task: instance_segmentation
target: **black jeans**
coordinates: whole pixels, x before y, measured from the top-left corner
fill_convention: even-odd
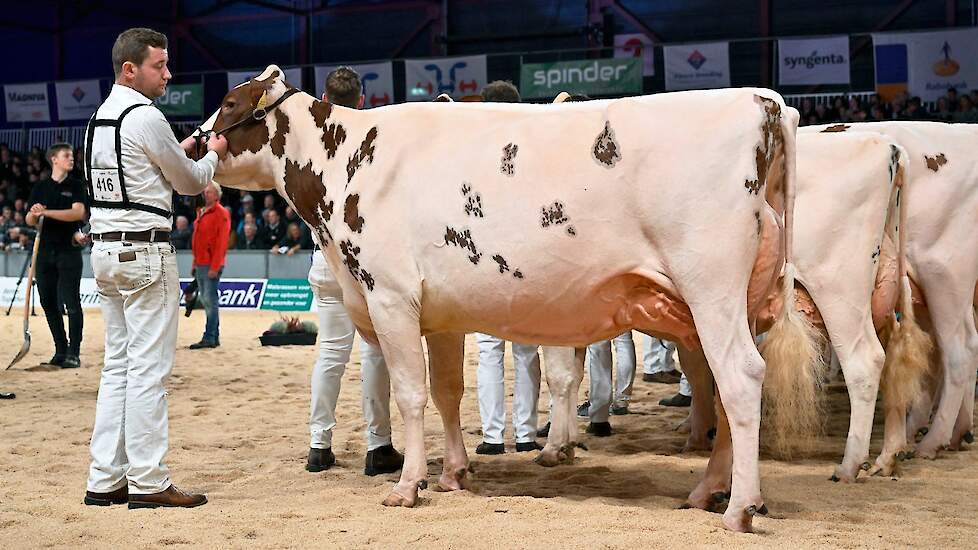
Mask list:
[[[38,251],[36,275],[38,295],[48,323],[55,345],[56,353],[60,354],[79,355],[83,328],[83,316],[80,300],[80,282],[82,271],[82,255],[79,249],[72,247],[42,247]],[[62,314],[62,303],[68,315],[70,339],[66,338]]]

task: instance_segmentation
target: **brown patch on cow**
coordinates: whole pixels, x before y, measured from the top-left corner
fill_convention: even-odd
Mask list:
[[[513,277],[519,279],[524,279],[524,276],[522,272],[518,269],[513,271]]]
[[[614,132],[610,125],[610,121],[606,121],[603,131],[598,135],[592,148],[592,153],[593,157],[598,163],[607,168],[612,168],[621,159],[620,148],[615,138]]]
[[[498,265],[500,275],[501,274],[510,271],[510,266],[509,268],[508,263],[505,258],[498,254],[496,254],[491,257]]]
[[[746,179],[744,184],[749,194],[757,195],[767,184],[770,170],[775,161],[775,157],[783,142],[780,125],[781,113],[781,106],[774,100],[755,95],[754,99],[762,108],[764,112],[764,118],[761,125],[761,142],[755,149],[755,164],[757,176],[756,180]]]
[[[309,109],[315,123],[317,127],[322,128],[325,126],[326,121],[331,115],[333,105],[327,101],[314,100]]]
[[[933,157],[929,157],[925,155],[925,159],[927,168],[935,172],[939,171],[939,168],[947,164],[947,159],[943,153],[939,153],[939,154]]]
[[[467,182],[463,182],[461,189],[463,196],[467,199],[464,208],[466,215],[474,217],[483,218],[484,214],[482,205],[481,196],[478,192],[473,192],[471,185]]]
[[[275,133],[271,140],[270,144],[272,152],[276,157],[281,158],[284,154],[286,138],[290,128],[288,115],[280,109],[274,110],[274,117],[276,124],[276,128]]]
[[[357,193],[347,196],[344,207],[344,220],[351,230],[357,233],[361,233],[364,223],[364,218],[359,215],[358,206],[359,196]]]
[[[755,211],[754,216],[756,221],[757,231],[757,236],[760,237],[762,233],[763,227],[763,225],[759,211]]]
[[[332,159],[335,155],[339,147],[345,140],[347,135],[343,126],[338,123],[333,123],[324,128],[322,139],[327,155],[327,159]]]
[[[364,162],[372,164],[374,158],[375,148],[375,141],[377,137],[378,131],[377,127],[373,127],[367,133],[358,151],[351,156],[348,162],[347,169],[348,179],[347,183],[349,183],[356,172]]]
[[[361,265],[358,258],[361,249],[353,244],[352,240],[346,239],[339,243],[340,250],[344,265],[346,265],[352,277],[356,280],[361,282],[366,286],[368,290],[373,290],[375,285],[375,281],[371,274],[366,271]]]
[[[841,124],[836,125],[828,126],[819,133],[834,133],[843,132],[852,126],[851,125]]]
[[[460,230],[450,227],[446,227],[446,232],[444,238],[446,245],[454,245],[469,252],[468,258],[473,264],[477,265],[483,255],[476,246],[472,237],[469,229]]]
[[[514,162],[518,150],[518,146],[512,143],[510,143],[503,148],[503,154],[501,164],[501,173],[511,177],[515,175],[515,167]]]
[[[326,245],[331,240],[331,236],[326,226],[331,217],[333,210],[333,202],[326,199],[326,190],[322,174],[318,174],[313,170],[311,161],[304,166],[287,159],[285,165],[284,185],[286,193],[301,218],[317,233],[321,240],[320,245]]]
[[[566,228],[566,232],[568,235],[573,237],[577,235],[577,234],[576,230],[574,226],[569,226]]]
[[[554,201],[552,205],[541,207],[541,227],[546,228],[552,225],[561,225],[568,222],[569,218],[564,214],[564,205],[558,201]]]

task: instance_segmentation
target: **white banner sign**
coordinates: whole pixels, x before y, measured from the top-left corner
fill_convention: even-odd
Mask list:
[[[59,120],[89,119],[101,103],[102,99],[99,80],[84,80],[79,81],[56,82],[56,95]]]
[[[18,277],[0,277],[0,301],[5,309],[12,302],[15,308],[23,307],[28,281],[25,276],[18,289],[17,285]],[[98,308],[100,303],[95,278],[81,278],[80,287],[80,295],[82,308]],[[36,310],[40,313],[41,305],[35,289],[31,296]],[[20,316],[20,310],[16,314]]]
[[[262,71],[230,71],[227,73],[228,79],[228,88],[229,90],[243,83],[260,74]],[[285,80],[291,85],[298,88],[302,88],[302,72],[301,68],[287,68],[283,70],[285,74]]]
[[[487,83],[486,55],[475,56],[413,60],[405,60],[405,81],[407,101],[430,101],[442,93],[447,93],[457,99],[463,96],[480,93]]]
[[[709,43],[669,46],[664,47],[665,84],[667,90],[677,90],[700,89],[730,87],[730,80],[728,42]]]
[[[615,35],[615,44],[614,57],[619,58],[632,57],[641,58],[643,61],[643,76],[654,76],[654,49],[652,40],[645,34],[637,33],[635,34],[621,34]]]
[[[363,86],[364,102],[364,108],[393,104],[394,100],[394,89],[392,63],[387,61],[383,63],[348,65],[359,74]],[[315,71],[316,95],[321,98],[325,88],[325,80],[329,73],[339,66],[316,66]]]
[[[50,113],[46,83],[37,83],[35,84],[5,85],[3,88],[4,92],[7,122],[50,122]]]
[[[978,88],[978,27],[968,29],[915,33],[873,34],[874,46],[898,45],[902,44],[906,46],[908,77],[908,89],[911,95],[918,96],[925,102],[935,101],[953,87],[960,92],[968,91]]]
[[[779,85],[787,85],[850,84],[849,38],[846,36],[812,39],[778,40],[779,70]]]

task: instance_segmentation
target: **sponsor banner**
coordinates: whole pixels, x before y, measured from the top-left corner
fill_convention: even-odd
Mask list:
[[[978,58],[975,54],[978,49],[978,28],[929,32],[873,34],[876,63],[876,76],[877,88],[881,93],[894,93],[904,87],[911,95],[918,96],[925,102],[935,101],[953,87],[960,91],[968,91],[978,88]]]
[[[837,36],[824,38],[787,40],[783,39],[778,41],[779,69],[779,85],[790,85],[850,84],[849,40],[847,36]]]
[[[573,94],[585,94],[592,97],[614,95],[633,95],[642,93],[642,76],[640,60],[633,58],[621,58],[617,59],[602,59],[525,64],[521,68],[520,88],[521,96],[528,99],[541,98],[551,100],[563,90]]]
[[[222,278],[218,285],[218,302],[220,307],[226,309],[260,309],[266,286],[266,281],[262,279],[254,279]],[[181,298],[180,303],[181,307],[185,306],[185,301],[182,292],[193,279],[186,278],[180,280],[181,292]]]
[[[645,34],[638,33],[634,34],[621,34],[615,35],[615,43],[614,58],[621,58],[633,57],[642,59],[642,72],[643,76],[654,76],[654,48],[652,40]]]
[[[725,42],[664,46],[665,85],[667,90],[679,90],[730,87],[729,53],[728,49],[729,43]]]
[[[312,311],[314,303],[312,290],[307,279],[267,279],[266,288],[261,305],[261,309],[284,311]]]
[[[13,301],[14,308],[23,306],[26,293],[27,283],[27,277],[24,278],[19,288],[17,288],[18,277],[0,277],[0,304],[2,304],[4,309]],[[83,308],[99,308],[99,297],[96,282],[94,278],[81,278],[80,291],[81,304]],[[36,310],[40,312],[41,308],[39,299],[35,288],[32,294],[32,300]]]
[[[362,82],[364,98],[364,108],[369,108],[392,104],[394,100],[394,86],[392,66],[392,62],[383,63],[348,65],[358,73]],[[340,66],[315,66],[315,87],[317,97],[322,98],[325,87],[325,80],[329,73]]]
[[[6,122],[50,122],[50,114],[47,86],[46,82],[33,84],[7,85],[3,86],[6,111]]]
[[[89,119],[101,103],[102,99],[99,80],[83,80],[81,81],[55,82],[58,114],[59,120],[66,120]]]
[[[165,95],[155,100],[156,105],[166,116],[201,116],[203,111],[203,84],[171,84],[167,86]]]
[[[229,90],[243,83],[260,74],[263,71],[228,71],[228,88]],[[283,69],[285,75],[285,79],[290,85],[302,89],[302,69],[298,68],[287,68]]]
[[[405,60],[405,96],[408,101],[430,101],[442,93],[447,93],[455,99],[468,95],[479,94],[487,83],[486,55],[431,59]]]

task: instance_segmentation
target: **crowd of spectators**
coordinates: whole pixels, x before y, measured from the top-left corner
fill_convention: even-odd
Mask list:
[[[978,90],[973,90],[969,93],[960,93],[952,87],[941,97],[929,108],[917,97],[902,93],[887,102],[878,94],[874,94],[866,102],[855,96],[838,96],[825,103],[817,103],[810,98],[803,99],[799,109],[801,116],[801,125],[813,125],[829,123],[895,120],[923,120],[966,123],[978,123]]]

